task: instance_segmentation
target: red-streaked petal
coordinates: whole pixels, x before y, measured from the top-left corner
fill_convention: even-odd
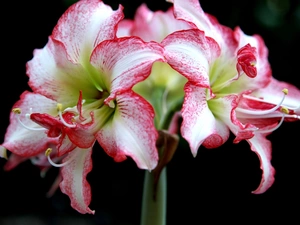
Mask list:
[[[81,127],[83,126],[77,126],[79,127],[71,128],[65,128],[65,130],[71,142],[75,144],[77,146],[81,148],[88,148],[92,146],[95,141],[95,137],[92,131],[91,131],[87,129]]]
[[[24,128],[21,124],[17,119],[18,116],[23,123],[27,126],[33,128],[43,128],[38,125],[26,117],[26,113],[37,112],[43,112],[51,114],[56,114],[56,103],[53,101],[40,95],[26,91],[20,96],[20,100],[16,102],[13,108],[21,108],[22,113],[19,115],[16,115],[12,112],[10,116],[10,125],[8,126],[3,145],[2,146],[14,153],[21,156],[28,157],[34,156],[46,150],[49,143],[55,141],[52,139],[47,137],[47,131],[39,131],[31,130]]]
[[[207,137],[203,143],[201,144],[205,147],[209,149],[216,148],[224,144],[228,139],[230,135],[230,132],[228,128],[224,122],[216,118],[215,120],[214,129],[211,135]]]
[[[27,63],[27,73],[29,77],[29,85],[35,93],[39,93],[60,103],[67,103],[73,106],[76,105],[81,91],[84,98],[96,98],[100,92],[95,87],[91,79],[92,79],[86,69],[79,64],[75,64],[70,61],[63,43],[54,40],[50,37],[46,46],[42,49],[36,49],[34,52],[34,58]]]
[[[259,158],[262,172],[262,177],[261,182],[258,188],[251,193],[259,194],[263,193],[269,189],[272,185],[274,182],[275,171],[272,165],[271,164],[271,141],[267,140],[265,136],[261,134],[257,134],[252,138],[247,140],[251,147],[251,150],[255,152]]]
[[[194,28],[197,28],[205,32],[205,35],[214,39],[218,43],[222,50],[222,54],[232,58],[232,54],[237,47],[237,43],[234,38],[233,31],[228,27],[221,25],[215,17],[209,14],[204,12],[200,5],[199,0],[168,0],[173,3],[174,7],[174,14],[176,19],[183,20],[190,23]]]
[[[207,30],[209,33],[213,28],[210,22],[205,13],[202,9],[198,0],[166,0],[173,3],[174,7],[174,14],[177,19],[185,20],[185,21],[189,22],[196,27],[202,30]]]
[[[183,137],[187,140],[190,146],[192,152],[195,157],[199,147],[204,142],[207,147],[212,148],[217,147],[224,143],[228,139],[229,135],[229,131],[224,124],[219,121],[217,121],[208,106],[206,98],[206,89],[198,87],[188,82],[185,87],[185,93],[186,93],[182,109],[182,113],[183,121],[181,127],[181,133]]]
[[[86,178],[87,174],[91,171],[92,167],[92,161],[91,156],[92,152],[92,148],[86,149],[75,148],[65,159],[64,157],[63,162],[70,160],[68,164],[62,167],[61,171],[62,181],[59,186],[61,190],[64,194],[68,195],[71,201],[71,205],[74,209],[83,214],[89,213],[90,214],[96,213],[88,207],[91,201],[91,189],[89,184]]]
[[[106,85],[110,92],[110,95],[106,101],[106,103],[114,99],[116,94],[131,88],[137,83],[147,78],[151,72],[152,64],[157,60],[163,61],[163,48],[155,42],[150,42],[146,43],[139,38],[135,37],[126,37],[118,39],[103,42],[98,45],[92,55],[91,62],[100,72],[100,76],[106,76],[102,78],[106,81]]]
[[[165,52],[164,54],[166,58],[168,63],[177,71],[184,76],[191,82],[201,87],[210,88],[209,75],[210,64],[220,55],[220,49],[218,44],[211,38],[205,37],[204,32],[195,29],[193,30],[178,31],[171,34],[161,42],[165,48]]]
[[[129,19],[123,19],[123,21],[122,19],[118,25],[117,33],[117,37],[123,37],[130,36],[131,34],[132,29],[134,25],[134,21]]]
[[[113,39],[116,35],[116,27],[118,23],[124,16],[122,11],[123,7],[120,5],[117,11],[113,11],[111,7],[100,0],[81,0],[74,4],[62,15],[52,33],[52,38],[57,40],[63,43],[71,60],[76,63],[88,62],[90,54],[97,45],[104,40]]]
[[[118,36],[122,35],[127,36],[132,35],[137,36],[141,38],[145,41],[153,41],[160,42],[169,34],[175,31],[187,29],[192,28],[189,24],[184,21],[176,20],[173,14],[173,8],[171,7],[165,12],[159,10],[159,11],[152,12],[145,3],[142,3],[137,10],[133,20],[130,22],[127,20],[120,22],[118,29]],[[126,29],[130,31],[125,35],[123,35],[127,33],[123,31]]]
[[[117,107],[114,115],[111,121],[108,121],[103,128],[97,134],[97,139],[100,144],[107,153],[109,155],[113,157],[117,161],[125,160],[125,156],[130,156],[136,163],[139,168],[151,170],[156,167],[158,159],[158,155],[156,147],[157,132],[154,126],[154,113],[151,105],[138,95],[131,91],[129,91],[117,96]]]

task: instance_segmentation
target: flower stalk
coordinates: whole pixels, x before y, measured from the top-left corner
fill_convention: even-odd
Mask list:
[[[153,172],[145,171],[144,186],[143,192],[142,203],[141,221],[140,225],[165,225],[166,223],[167,200],[167,167],[163,168],[157,183],[156,188],[155,187],[155,175]]]

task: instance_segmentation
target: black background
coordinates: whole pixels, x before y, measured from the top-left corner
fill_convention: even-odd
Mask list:
[[[245,141],[238,144],[232,144],[232,138],[222,147],[210,150],[201,147],[196,158],[192,156],[186,144],[183,140],[168,167],[168,207],[167,215],[168,225],[179,224],[276,224],[300,225],[300,171],[299,122],[285,123],[268,137],[273,143],[272,164],[276,170],[275,184],[265,193],[258,195],[250,194],[260,183],[261,173],[258,159]],[[41,225],[59,224],[104,225],[138,225],[140,220],[140,211],[144,171],[138,169],[131,159],[121,163],[116,163],[104,153],[102,149],[96,145],[93,152],[93,171],[87,176],[92,188],[92,201],[90,208],[96,210],[96,215],[82,215],[70,207],[69,198],[58,190],[51,199],[45,196],[57,173],[56,168],[52,168],[44,179],[40,177],[39,170],[28,161],[21,164],[15,169],[9,172],[0,171],[0,225],[24,224]],[[2,5],[1,24],[1,76],[1,99],[0,142],[2,143],[12,105],[27,87],[28,78],[25,74],[25,63],[32,58],[33,50],[44,46],[57,21],[71,2],[61,0],[41,1],[7,1]],[[262,36],[269,50],[269,58],[275,78],[295,84],[299,89],[299,57],[300,5],[299,1],[259,0],[246,1],[232,0],[225,1],[209,0],[201,0],[202,8],[217,17],[220,23],[232,27],[239,26],[246,34],[251,35],[256,33]],[[113,1],[104,1],[115,9],[121,3],[124,7],[125,17],[132,18],[137,7],[141,4],[142,0],[125,0]],[[153,10],[165,10],[172,5],[162,0],[147,0],[148,7]],[[0,158],[0,165],[2,168],[6,161]]]

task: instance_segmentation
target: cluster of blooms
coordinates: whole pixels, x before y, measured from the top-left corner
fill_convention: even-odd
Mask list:
[[[271,164],[271,142],[265,137],[279,127],[283,121],[295,121],[300,119],[300,90],[291,84],[273,79],[268,59],[268,51],[260,35],[247,36],[238,26],[234,29],[221,25],[214,16],[204,13],[198,0],[170,0],[171,5],[170,10],[153,12],[144,4],[139,7],[133,20],[124,19],[122,6],[115,10],[100,0],[80,0],[69,8],[61,17],[49,38],[45,47],[34,51],[34,56],[27,64],[28,83],[32,91],[26,91],[20,96],[20,100],[14,104],[4,142],[0,147],[1,156],[6,158],[6,149],[10,152],[5,166],[5,170],[11,170],[24,160],[30,159],[34,164],[46,169],[52,166],[61,167],[58,181],[61,191],[70,197],[72,207],[81,213],[95,213],[89,207],[91,199],[91,189],[85,177],[92,170],[92,161],[91,157],[93,145],[98,142],[105,152],[117,162],[125,160],[128,156],[132,158],[140,169],[154,170],[159,163],[160,149],[158,142],[162,135],[178,134],[188,142],[192,153],[195,157],[200,146],[215,148],[220,146],[228,140],[230,133],[235,135],[234,143],[245,140],[250,144],[250,148],[258,155],[261,165],[262,175],[261,183],[254,193],[263,193],[274,183],[274,169]],[[178,123],[178,118],[182,118],[182,122]]]

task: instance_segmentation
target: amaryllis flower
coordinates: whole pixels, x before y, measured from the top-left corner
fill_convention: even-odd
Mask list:
[[[299,120],[300,110],[300,91],[294,86],[285,82],[280,82],[273,78],[268,60],[268,50],[265,45],[262,38],[258,35],[249,36],[244,34],[238,26],[233,30],[218,23],[217,18],[203,12],[198,0],[173,0],[174,14],[178,20],[188,22],[195,29],[191,30],[174,32],[161,41],[165,49],[165,56],[170,66],[188,79],[185,87],[185,98],[181,112],[183,119],[181,130],[181,134],[189,143],[192,152],[195,157],[199,147],[202,145],[208,148],[215,148],[226,142],[231,132],[236,136],[235,143],[245,139],[250,145],[251,149],[258,155],[263,173],[261,183],[254,193],[263,193],[273,184],[275,171],[270,162],[271,158],[271,142],[265,137],[279,127],[282,122]]]
[[[43,49],[34,50],[34,58],[27,63],[27,73],[32,92],[26,91],[22,94],[19,101],[14,105],[4,142],[0,148],[1,155],[7,148],[15,156],[31,159],[45,153],[46,158],[55,166],[62,166],[61,171],[62,181],[60,185],[61,190],[70,197],[72,207],[81,213],[95,213],[88,206],[91,200],[91,190],[85,176],[92,170],[92,162],[91,157],[93,145],[98,142],[106,152],[118,162],[129,156],[134,160],[139,168],[151,170],[156,167],[158,158],[156,146],[157,132],[153,123],[154,113],[151,105],[139,95],[132,91],[132,87],[137,83],[145,79],[150,73],[151,67],[154,62],[163,59],[163,48],[154,42],[145,42],[137,37],[116,38],[116,26],[123,17],[122,5],[116,11],[99,0],[81,0],[74,4],[62,15]],[[55,163],[53,158],[62,159],[60,164]]]

